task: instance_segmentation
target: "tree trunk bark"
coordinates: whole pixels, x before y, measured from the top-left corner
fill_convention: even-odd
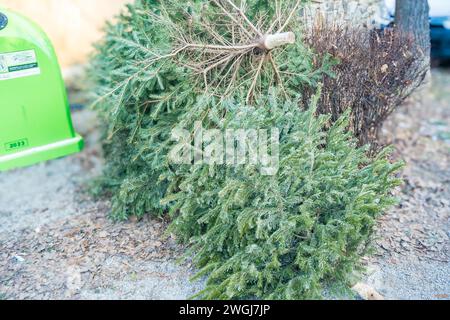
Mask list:
[[[413,42],[413,52],[417,57],[417,61],[421,66],[427,70],[424,79],[425,88],[430,88],[432,84],[431,69],[431,45],[430,22],[429,18],[430,8],[427,0],[396,0],[396,13],[395,22],[396,28],[400,31],[401,35],[408,38],[409,42],[411,38]],[[425,98],[424,91],[419,91],[418,97]]]
[[[397,27],[405,36],[412,37],[417,47],[424,55],[428,61],[430,60],[431,48],[430,32],[429,11],[430,10],[428,0],[396,0],[396,15],[395,22]]]

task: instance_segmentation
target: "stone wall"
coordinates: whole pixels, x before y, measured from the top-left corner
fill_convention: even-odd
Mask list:
[[[380,12],[381,4],[384,2],[381,0],[319,0],[308,9],[305,15],[310,18],[313,17],[317,19],[318,17],[329,23],[331,22],[342,23],[347,23],[355,25],[362,24],[369,25],[373,24],[376,17]]]

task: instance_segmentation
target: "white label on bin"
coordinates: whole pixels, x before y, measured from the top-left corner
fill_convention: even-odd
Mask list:
[[[37,60],[35,50],[27,50],[23,51],[8,53],[0,53],[0,81],[37,75],[41,73]]]

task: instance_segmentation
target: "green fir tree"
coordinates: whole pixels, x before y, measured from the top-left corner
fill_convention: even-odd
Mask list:
[[[112,217],[119,220],[135,215],[167,215],[173,219],[170,229],[180,241],[191,245],[187,257],[192,258],[201,270],[199,276],[208,276],[208,286],[198,297],[213,299],[262,298],[285,299],[319,298],[328,283],[344,287],[348,286],[350,277],[369,246],[376,218],[395,202],[390,193],[400,182],[394,177],[401,164],[390,164],[386,150],[373,159],[366,157],[366,148],[358,148],[348,129],[348,113],[332,124],[328,115],[316,115],[321,79],[326,75],[332,76],[331,70],[335,62],[326,54],[318,64],[317,55],[302,42],[302,19],[297,16],[306,1],[222,0],[195,0],[184,2],[172,0],[136,0],[119,18],[119,22],[108,25],[106,38],[98,47],[98,53],[92,63],[91,72],[97,98],[94,104],[104,122],[106,167],[104,176],[100,180],[100,189],[112,196]],[[262,174],[263,166],[256,164],[228,165],[220,164],[174,164],[168,155],[177,143],[172,135],[174,129],[188,130],[187,137],[197,135],[196,123],[222,133],[228,130],[277,129],[279,133],[279,165],[274,175]],[[303,105],[302,92],[305,88],[319,92],[310,104]]]

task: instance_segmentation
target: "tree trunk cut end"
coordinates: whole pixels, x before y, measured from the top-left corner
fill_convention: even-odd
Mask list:
[[[278,47],[281,47],[290,44],[294,44],[296,40],[296,35],[292,32],[284,32],[286,33],[282,33],[271,35],[266,35],[262,40],[262,45],[265,50],[272,50]]]

